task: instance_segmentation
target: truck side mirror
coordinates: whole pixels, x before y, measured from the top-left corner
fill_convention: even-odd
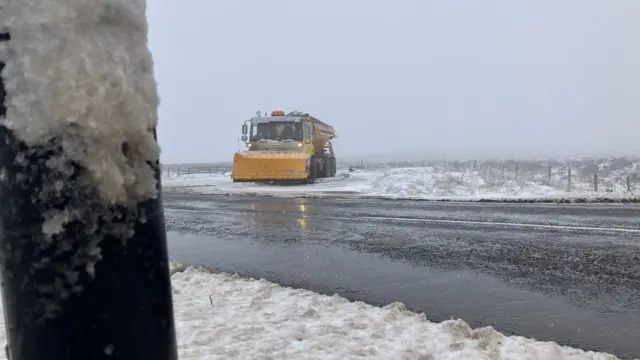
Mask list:
[[[308,136],[309,140],[314,140],[315,134],[315,129],[314,124],[310,122],[309,125],[309,132]]]
[[[245,135],[248,133],[248,127],[246,123],[242,125],[242,134]]]
[[[241,139],[243,142],[247,142],[248,138],[246,135],[242,135]]]

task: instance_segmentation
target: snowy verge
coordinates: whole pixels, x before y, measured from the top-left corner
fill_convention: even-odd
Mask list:
[[[472,329],[463,320],[452,320],[436,323],[428,321],[424,315],[409,312],[402,304],[396,303],[380,308],[360,302],[351,302],[338,296],[324,296],[306,290],[286,288],[264,280],[245,279],[235,275],[219,273],[172,263],[172,282],[180,359],[364,359],[576,359],[617,359],[611,354],[589,352],[559,345],[553,342],[541,342],[517,336],[505,336],[490,327]]]
[[[174,308],[180,360],[231,359],[466,359],[538,359],[543,360],[618,359],[611,354],[590,352],[559,345],[553,342],[542,342],[518,336],[505,336],[490,327],[472,329],[463,320],[452,320],[436,323],[428,321],[425,316],[407,311],[402,304],[396,303],[380,308],[358,302],[351,302],[336,295],[328,297],[305,290],[286,288],[264,280],[245,279],[235,275],[216,273],[203,269],[188,267],[172,261],[171,266]],[[0,344],[6,344],[4,317],[0,317]],[[0,351],[0,360],[6,360],[4,351]]]
[[[354,195],[366,193],[372,182],[380,175],[375,172],[363,172],[353,173],[341,172],[334,178],[319,179],[313,184],[283,185],[246,183],[233,183],[229,175],[217,174],[210,175],[206,174],[198,174],[163,177],[163,188],[168,192],[193,193],[213,195],[249,195],[298,196],[315,195],[322,196],[350,194]]]
[[[512,202],[640,202],[640,194],[621,192],[599,192],[588,190],[588,185],[575,181],[574,185],[576,189],[570,192],[563,188],[560,179],[551,186],[548,182],[534,179],[507,180],[499,181],[475,172],[455,172],[432,168],[398,168],[384,171],[341,173],[337,178],[327,179],[319,179],[317,183],[310,185],[287,186],[246,183],[233,183],[228,175],[219,175],[197,174],[165,177],[163,181],[165,192],[191,193],[213,195],[251,195],[289,197],[346,197],[440,201]]]

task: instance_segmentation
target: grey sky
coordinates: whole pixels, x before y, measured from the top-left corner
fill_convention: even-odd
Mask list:
[[[186,1],[148,0],[150,38],[161,99],[159,132],[163,163],[230,161],[238,146],[241,124],[258,110],[306,111],[335,126],[340,137],[333,143],[340,158],[411,158],[504,156],[593,155],[633,154],[640,151],[640,0],[531,0],[527,1],[329,0],[318,1],[282,0]]]

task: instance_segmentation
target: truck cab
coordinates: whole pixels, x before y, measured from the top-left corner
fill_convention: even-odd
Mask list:
[[[279,115],[278,112],[273,112],[271,117],[257,117],[252,119],[243,126],[243,139],[246,143],[248,151],[277,151],[308,152],[313,156],[312,148],[312,144],[314,132],[313,124],[307,119],[299,117]]]

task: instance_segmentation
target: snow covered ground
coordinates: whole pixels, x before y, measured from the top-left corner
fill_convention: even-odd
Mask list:
[[[559,345],[553,342],[541,342],[518,336],[505,336],[491,328],[471,329],[463,320],[451,320],[440,323],[429,322],[425,316],[407,311],[402,304],[396,303],[380,308],[357,302],[351,302],[336,295],[330,297],[303,290],[282,287],[264,280],[245,279],[235,275],[217,273],[172,263],[172,282],[179,355],[181,360],[234,359],[473,359],[538,359],[542,360],[571,359],[618,359],[610,354],[589,352]],[[6,344],[4,319],[0,316],[0,344]],[[6,359],[4,351],[0,351],[0,359]]]
[[[631,183],[632,191],[628,193],[625,181],[617,181],[607,178],[600,179],[599,192],[595,191],[591,182],[580,179],[574,175],[570,192],[566,175],[555,173],[550,178],[545,174],[541,176],[502,177],[496,174],[470,170],[456,171],[435,167],[413,167],[409,168],[392,168],[373,171],[339,172],[338,177],[330,179],[320,179],[317,183],[310,185],[287,186],[244,183],[232,183],[229,174],[197,174],[185,175],[165,174],[163,181],[165,190],[173,192],[187,192],[207,194],[252,194],[282,196],[314,195],[321,196],[347,196],[378,197],[400,199],[459,200],[505,200],[512,199],[535,200],[558,199],[598,199],[627,200],[637,198],[636,183]]]
[[[241,183],[233,183],[229,174],[196,174],[164,177],[162,181],[165,189],[175,192],[187,192],[209,194],[250,194],[292,196],[307,194],[329,195],[334,194],[367,194],[371,184],[379,175],[378,173],[364,172],[350,173],[341,171],[336,178],[318,179],[315,184],[303,185],[284,185]]]

